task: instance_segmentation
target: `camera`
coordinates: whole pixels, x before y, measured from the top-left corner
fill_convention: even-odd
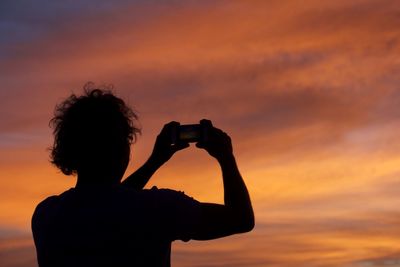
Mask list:
[[[204,141],[206,137],[206,133],[205,129],[202,125],[198,124],[189,124],[185,125],[180,125],[172,129],[172,134],[171,138],[172,140],[172,144],[176,144],[178,142],[197,142]]]

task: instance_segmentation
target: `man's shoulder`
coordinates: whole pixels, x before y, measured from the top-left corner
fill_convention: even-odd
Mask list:
[[[60,196],[56,195],[52,195],[54,196],[50,196],[40,202],[37,206],[35,210],[35,213],[40,212],[44,210],[57,204],[59,201]]]
[[[186,195],[184,191],[178,191],[173,189],[165,188],[158,188],[155,186],[154,185],[151,189],[145,190],[149,193],[147,194],[152,194],[156,196],[168,198],[187,198],[194,199]]]
[[[53,195],[46,198],[39,203],[36,207],[34,212],[33,217],[39,216],[44,213],[48,213],[49,210],[53,210],[59,205],[61,200],[66,197],[66,195],[70,194],[71,193],[71,189],[69,190],[68,190],[59,195]]]
[[[166,188],[160,188],[154,187],[148,190],[148,194],[152,195],[153,198],[156,202],[158,207],[173,207],[174,209],[178,209],[178,207],[198,205],[200,202],[188,195],[184,192]]]
[[[48,211],[55,209],[53,207],[57,204],[58,200],[58,196],[50,196],[45,199],[38,204],[35,209],[31,219],[32,229],[34,232],[43,227],[40,226],[43,224],[45,218],[49,218],[51,216],[51,212]]]

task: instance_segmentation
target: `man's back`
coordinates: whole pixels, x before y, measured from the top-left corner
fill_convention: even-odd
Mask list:
[[[176,239],[189,240],[193,234],[199,214],[199,203],[183,194],[172,190],[159,189],[143,190],[133,190],[119,185],[109,188],[73,188],[58,196],[49,197],[38,206],[32,218],[32,227],[37,249],[40,266],[169,266],[171,242]]]

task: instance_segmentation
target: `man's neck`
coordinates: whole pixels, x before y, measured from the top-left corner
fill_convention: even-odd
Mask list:
[[[120,184],[120,180],[115,177],[92,173],[90,174],[86,174],[78,173],[76,188],[103,188],[112,187],[116,185]]]

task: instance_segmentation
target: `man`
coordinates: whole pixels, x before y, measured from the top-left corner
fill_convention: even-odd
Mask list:
[[[67,175],[77,175],[76,186],[57,196],[51,196],[40,203],[33,214],[32,229],[40,267],[55,266],[170,266],[171,242],[175,240],[207,240],[250,231],[254,226],[254,216],[248,192],[237,167],[233,153],[231,140],[227,134],[213,126],[211,121],[203,120],[199,123],[207,133],[207,139],[199,141],[196,146],[207,151],[221,165],[224,187],[224,205],[199,202],[175,190],[153,188],[149,190],[143,188],[155,171],[171,158],[174,153],[189,146],[188,142],[178,141],[175,145],[171,143],[172,132],[180,125],[176,122],[171,122],[165,125],[156,140],[152,154],[144,165],[122,182],[121,180],[129,162],[130,154],[130,146],[140,131],[135,125],[137,115],[121,100],[108,91],[96,89],[86,89],[85,94],[79,97],[72,95],[56,108],[55,115],[51,121],[55,138],[51,153],[52,163]]]

